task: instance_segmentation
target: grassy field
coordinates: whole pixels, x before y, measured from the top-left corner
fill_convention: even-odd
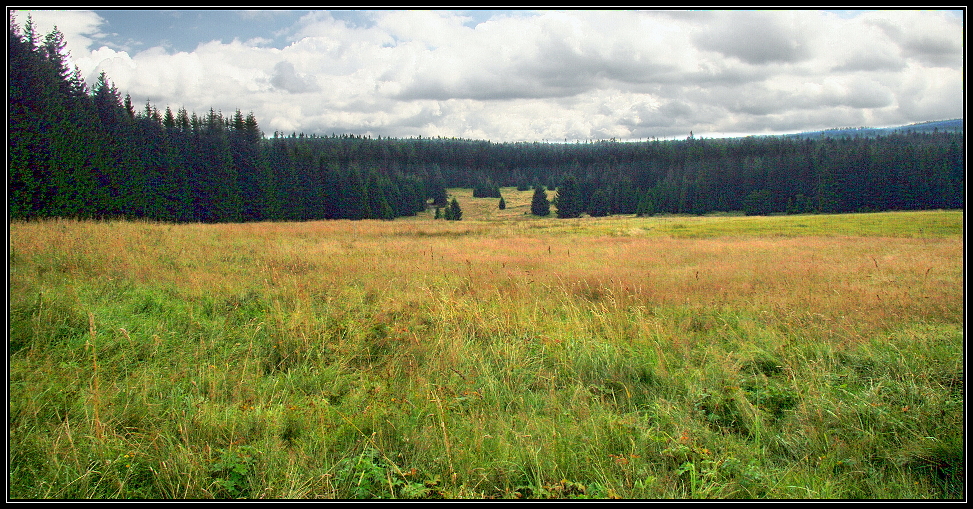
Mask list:
[[[965,497],[963,330],[963,213],[956,211],[762,217],[615,217],[566,220],[528,216],[531,191],[503,190],[508,209],[457,188],[464,221],[433,221],[432,213],[391,221],[181,225],[57,220],[9,224],[9,496],[14,499],[37,498],[960,498]]]

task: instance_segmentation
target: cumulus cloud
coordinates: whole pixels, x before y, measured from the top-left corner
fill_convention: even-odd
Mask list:
[[[773,11],[775,12],[733,11],[726,14],[701,27],[692,40],[702,49],[716,52],[731,58],[736,58],[746,63],[759,65],[764,64],[800,62],[811,56],[808,46],[806,25],[809,20],[800,12]]]
[[[900,48],[903,56],[917,61],[926,66],[960,68],[962,64],[962,25],[958,19],[951,19],[940,13],[927,13],[923,16],[909,16],[899,11],[884,11],[868,14],[864,22],[880,28],[889,39]]]
[[[852,16],[804,10],[798,11],[556,11],[508,13],[474,21],[468,14],[444,11],[381,11],[350,14],[319,11],[307,13],[285,31],[288,45],[272,48],[268,38],[204,42],[189,52],[174,52],[158,46],[137,53],[111,44],[104,20],[85,10],[44,16],[44,24],[56,20],[67,38],[75,61],[90,80],[104,69],[119,88],[138,101],[149,99],[160,107],[181,105],[193,111],[252,109],[265,131],[346,132],[387,136],[448,136],[502,141],[686,136],[690,130],[698,134],[786,132],[850,125],[881,125],[960,117],[963,113],[963,19],[940,11],[871,11]],[[265,13],[244,13],[249,23],[260,23]],[[40,12],[33,19],[41,26]]]
[[[297,73],[295,66],[291,62],[281,61],[276,64],[270,82],[277,89],[291,93],[306,93],[319,91],[321,89],[308,77]]]

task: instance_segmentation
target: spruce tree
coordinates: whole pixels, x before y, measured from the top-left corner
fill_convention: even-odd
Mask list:
[[[558,188],[554,204],[557,209],[557,218],[575,218],[580,217],[582,210],[582,203],[580,189],[576,179],[573,175],[568,175]]]
[[[610,204],[608,194],[603,188],[599,188],[592,194],[591,201],[589,208],[589,214],[593,217],[602,217],[610,215]]]
[[[550,213],[550,204],[544,187],[540,185],[536,185],[534,188],[534,192],[531,205],[531,214],[539,216],[548,216]]]
[[[655,214],[655,194],[653,190],[648,190],[643,195],[638,204],[636,212],[637,216],[651,216]]]
[[[479,176],[473,188],[473,198],[492,197],[500,197],[501,195],[500,188],[493,180],[488,177],[483,176]]]
[[[462,220],[462,211],[458,203],[457,198],[453,197],[447,210],[446,215],[447,213],[446,219],[457,221]]]
[[[745,198],[743,208],[744,214],[748,216],[759,215],[766,215],[773,211],[771,203],[773,196],[770,190],[762,189],[751,193]]]
[[[447,192],[445,188],[442,184],[438,182],[434,182],[431,187],[431,197],[435,206],[440,207],[446,207],[448,204],[448,197]]]

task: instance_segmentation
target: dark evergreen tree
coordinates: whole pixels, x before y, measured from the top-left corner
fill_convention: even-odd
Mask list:
[[[749,216],[756,215],[766,215],[771,213],[773,209],[772,202],[773,195],[771,191],[764,189],[750,193],[744,201],[744,213]]]
[[[444,207],[448,205],[448,195],[445,187],[438,179],[431,184],[431,196],[433,205],[439,207]]]
[[[134,120],[135,139],[141,140],[141,149],[137,153],[144,171],[142,195],[144,202],[144,211],[140,217],[148,217],[165,221],[177,221],[176,215],[179,183],[176,178],[174,163],[175,156],[158,112],[147,101],[143,113]]]
[[[462,211],[458,202],[454,196],[451,200],[450,204],[447,208],[444,215],[445,219],[449,220],[458,221],[462,219]]]
[[[197,167],[198,175],[193,179],[200,184],[196,191],[204,205],[205,212],[201,219],[205,222],[236,222],[241,220],[242,202],[240,192],[237,167],[234,163],[232,151],[226,126],[222,115],[211,108],[204,121],[203,129],[199,137],[200,143],[200,163]]]
[[[362,219],[374,217],[369,205],[368,194],[366,183],[362,176],[357,164],[353,164],[349,168],[341,189],[341,194],[344,205],[341,209],[342,214],[340,217],[351,219]]]
[[[639,216],[651,216],[655,214],[655,191],[651,189],[643,193],[637,207],[636,214]]]
[[[501,196],[498,206],[499,208],[499,210],[505,210],[506,208],[506,203],[503,197]]]
[[[557,194],[553,201],[556,208],[556,214],[558,218],[579,218],[583,210],[583,205],[579,187],[576,177],[573,175],[568,175],[557,189]]]
[[[105,192],[98,215],[105,217],[123,217],[128,218],[143,217],[145,210],[144,178],[145,174],[138,152],[140,148],[133,118],[129,116],[118,91],[108,78],[103,71],[92,89],[94,106],[101,121],[101,130],[107,137],[101,146],[112,163],[98,170],[99,187]]]
[[[497,198],[501,195],[499,186],[490,178],[480,175],[482,176],[478,176],[473,188],[473,197],[476,198],[492,197]]]
[[[947,198],[944,206],[947,208],[963,208],[965,201],[965,174],[964,153],[960,146],[964,139],[960,139],[950,141],[947,146],[945,172],[946,170],[946,185]]]
[[[841,191],[842,187],[841,172],[839,168],[840,160],[835,157],[839,152],[840,148],[828,140],[825,145],[820,146],[817,164],[816,186],[813,192],[816,203],[816,210],[822,213],[836,213],[841,211]]]
[[[269,210],[273,194],[274,178],[265,161],[261,147],[262,134],[252,112],[245,117],[240,110],[236,110],[231,122],[231,128],[228,135],[233,164],[237,170],[238,187],[240,196],[240,212],[242,221],[256,221],[268,219],[272,215]]]
[[[539,216],[546,216],[550,214],[550,204],[544,187],[540,185],[535,185],[531,205],[531,214]]]
[[[387,195],[391,194],[391,183],[386,179],[379,177],[377,173],[372,173],[369,179],[367,199],[370,213],[369,218],[389,220],[394,219],[395,215],[393,210],[388,201]]]
[[[620,176],[617,180],[612,183],[610,188],[609,195],[611,204],[610,209],[610,214],[635,214],[641,197],[635,184],[631,178],[627,176]]]
[[[602,217],[610,215],[611,211],[611,205],[608,194],[603,188],[598,188],[592,195],[589,205],[589,214],[593,217]]]

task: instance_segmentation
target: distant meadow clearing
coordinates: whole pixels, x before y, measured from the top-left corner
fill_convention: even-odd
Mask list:
[[[531,192],[503,189],[507,207],[454,188],[464,212],[463,221],[433,221],[433,211],[393,221],[326,221],[302,223],[195,224],[53,220],[9,224],[9,498],[402,498],[654,498],[937,499],[965,497],[963,330],[963,212],[953,211],[754,217],[613,217],[564,220],[528,216]]]

